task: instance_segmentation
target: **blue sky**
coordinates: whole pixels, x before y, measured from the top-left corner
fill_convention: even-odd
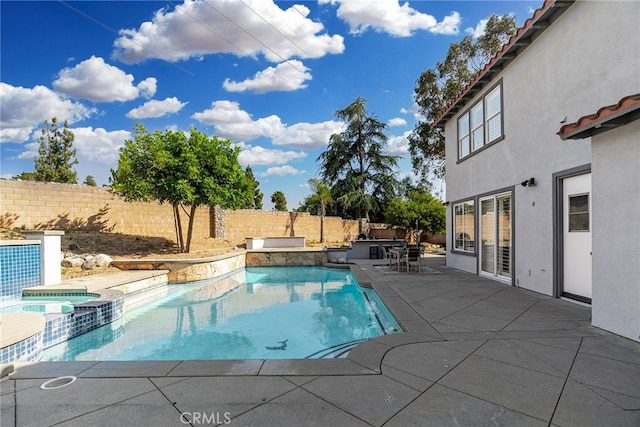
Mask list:
[[[412,88],[420,73],[443,59],[449,45],[469,34],[481,33],[483,21],[492,14],[515,14],[520,26],[542,1],[456,1],[336,0],[303,1],[239,0],[173,1],[0,1],[1,26],[0,103],[1,177],[6,178],[33,169],[40,123],[53,117],[68,121],[74,133],[79,183],[92,174],[100,186],[106,184],[124,141],[131,138],[135,123],[142,122],[148,130],[180,129],[187,131],[192,126],[207,134],[228,138],[241,147],[240,163],[251,166],[260,183],[265,209],[271,209],[270,195],[277,190],[284,191],[289,209],[296,208],[309,193],[307,180],[318,175],[316,158],[326,147],[330,135],[342,129],[334,114],[360,96],[367,101],[367,109],[388,126],[388,153],[401,156],[399,177],[412,176],[407,138],[417,120]],[[443,191],[441,183],[434,190]]]

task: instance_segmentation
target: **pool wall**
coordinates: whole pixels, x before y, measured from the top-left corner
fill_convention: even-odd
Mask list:
[[[18,298],[22,297],[22,289],[41,285],[40,241],[16,240],[13,241],[4,241],[0,242],[0,301]]]
[[[111,265],[122,270],[168,270],[168,282],[173,283],[192,282],[216,278],[245,267],[245,256],[246,252],[240,250],[235,252],[208,258],[194,259],[168,259],[146,260],[114,260]]]
[[[267,249],[261,250],[247,251],[246,256],[246,267],[271,266],[322,266],[328,262],[327,252],[323,249],[307,249],[303,250],[293,250],[289,249],[285,251],[281,250],[271,250]]]
[[[110,323],[124,316],[124,293],[117,290],[101,290],[94,293],[99,299],[74,305],[74,311],[64,313],[46,314],[42,315],[29,313],[30,317],[25,317],[25,313],[8,314],[2,315],[3,328],[2,347],[0,351],[0,363],[4,364],[16,361],[27,362],[40,360],[43,350],[87,332]],[[4,328],[17,325],[21,328],[20,336],[13,338],[4,334]],[[78,292],[63,293],[59,292],[51,293],[44,291],[33,296],[49,296],[54,295],[61,298],[78,295]],[[29,323],[24,327],[20,324]],[[43,319],[41,325],[38,319]]]

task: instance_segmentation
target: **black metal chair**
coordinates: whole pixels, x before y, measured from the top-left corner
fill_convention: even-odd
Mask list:
[[[416,247],[414,248],[408,248],[407,252],[405,256],[405,260],[407,268],[407,272],[409,272],[412,263],[416,263],[417,267],[417,271],[420,272],[421,270],[421,262],[422,252],[421,248]]]

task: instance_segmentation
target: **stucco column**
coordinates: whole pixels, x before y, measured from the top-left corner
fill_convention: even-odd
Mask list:
[[[22,232],[26,237],[27,240],[40,240],[40,254],[41,272],[40,285],[44,286],[57,284],[61,282],[61,236],[64,235],[64,231],[58,230],[31,230]]]

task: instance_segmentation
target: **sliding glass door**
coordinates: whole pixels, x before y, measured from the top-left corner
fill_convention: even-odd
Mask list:
[[[481,273],[488,275],[510,279],[512,274],[512,264],[511,259],[512,249],[512,212],[511,193],[505,193],[497,195],[491,196],[480,199],[480,234],[481,238],[480,249],[480,267]]]

